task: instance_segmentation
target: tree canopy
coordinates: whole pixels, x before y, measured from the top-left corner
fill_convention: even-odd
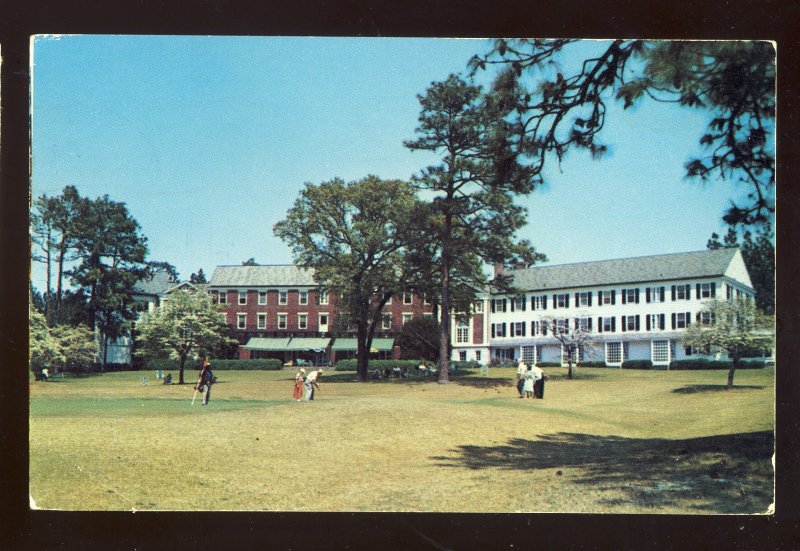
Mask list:
[[[477,55],[469,62],[474,72],[494,65],[502,68],[495,81],[495,87],[520,90],[515,95],[518,123],[530,168],[541,182],[545,160],[553,153],[559,162],[570,148],[584,148],[599,157],[606,153],[606,146],[598,140],[605,121],[607,103],[613,96],[627,108],[644,98],[705,110],[709,113],[709,124],[698,140],[707,153],[703,157],[686,160],[686,178],[707,181],[718,178],[736,181],[750,189],[745,203],[733,203],[722,218],[730,225],[768,223],[774,213],[775,152],[773,143],[775,108],[775,51],[773,45],[764,41],[663,41],[617,40],[610,43],[598,42],[596,55],[588,57],[573,71],[563,74],[557,67],[576,40],[498,40],[487,55]],[[525,88],[524,82],[536,83]]]
[[[710,300],[698,314],[699,323],[691,324],[687,329],[683,339],[684,344],[711,352],[715,349],[726,352],[732,361],[732,365],[728,375],[727,388],[733,386],[734,374],[742,358],[760,350],[771,349],[774,345],[774,326],[773,319],[762,312],[751,299],[744,297],[727,300]]]
[[[338,306],[357,328],[357,370],[360,381],[367,379],[369,352],[374,333],[380,321],[382,308],[392,296],[407,291],[413,268],[407,260],[408,244],[421,241],[418,221],[423,207],[416,199],[413,188],[407,183],[399,180],[382,180],[375,176],[368,176],[360,180],[347,183],[337,178],[317,185],[307,184],[284,219],[274,226],[274,233],[291,247],[297,265],[314,270],[316,281],[326,290],[335,293]]]

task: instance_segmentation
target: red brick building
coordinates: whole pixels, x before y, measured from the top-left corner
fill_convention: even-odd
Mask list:
[[[274,357],[287,361],[301,359],[318,363],[326,360],[333,361],[354,355],[355,346],[354,331],[348,329],[341,313],[337,308],[335,296],[321,290],[313,277],[313,272],[291,265],[237,266],[217,266],[207,287],[214,301],[225,306],[226,321],[232,328],[239,343],[239,359]],[[405,322],[415,317],[432,314],[432,306],[419,295],[410,292],[392,298],[383,311],[384,318],[377,330],[373,344],[374,354],[380,357],[398,357],[400,352],[392,343]]]

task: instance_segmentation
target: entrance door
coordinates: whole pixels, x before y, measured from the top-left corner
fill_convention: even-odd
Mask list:
[[[324,333],[328,333],[329,319],[329,314],[325,313],[323,314],[319,314],[319,332]]]

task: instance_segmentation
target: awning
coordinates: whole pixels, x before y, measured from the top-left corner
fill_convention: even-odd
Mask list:
[[[296,337],[291,339],[286,348],[286,350],[300,351],[307,350],[313,350],[319,352],[323,352],[326,350],[331,339],[327,338],[298,338]]]
[[[283,351],[287,349],[291,338],[265,338],[253,337],[241,348],[254,350],[273,351]]]
[[[336,351],[351,350],[357,350],[357,339],[351,338],[337,338],[332,345],[332,350]],[[372,342],[372,347],[371,351],[391,351],[393,347],[394,339],[390,338],[375,338]]]

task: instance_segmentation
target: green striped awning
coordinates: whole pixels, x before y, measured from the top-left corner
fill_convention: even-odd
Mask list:
[[[326,350],[331,339],[327,338],[304,338],[296,337],[291,339],[286,348],[286,350],[293,350],[297,351],[304,350]]]
[[[270,351],[283,351],[287,349],[291,338],[265,338],[253,337],[242,347],[246,349]]]
[[[337,338],[332,345],[332,350],[336,351],[351,350],[357,350],[357,339],[351,338]],[[391,351],[393,347],[394,339],[390,338],[374,338],[372,342],[372,349],[380,351]]]

